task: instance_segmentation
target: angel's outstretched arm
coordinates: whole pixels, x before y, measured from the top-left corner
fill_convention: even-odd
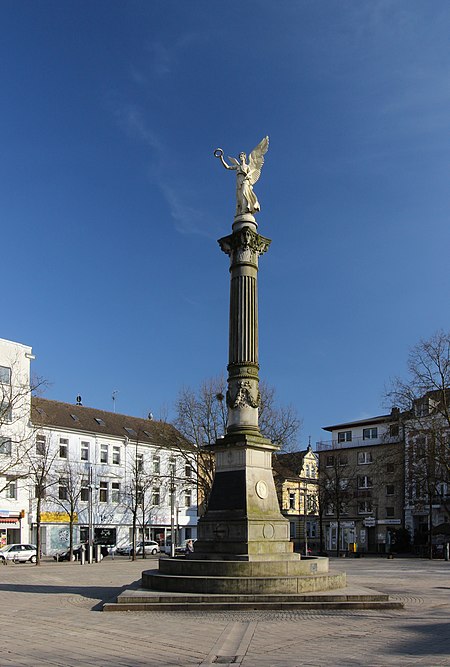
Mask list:
[[[227,164],[223,156],[223,150],[219,148],[214,151],[214,155],[216,158],[220,158],[221,162],[225,168],[230,170],[234,170],[236,169],[238,165],[237,161],[234,160],[237,164],[230,164],[232,165]],[[233,160],[233,158],[229,159]]]

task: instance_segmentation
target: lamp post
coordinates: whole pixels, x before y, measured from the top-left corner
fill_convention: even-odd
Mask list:
[[[171,537],[170,556],[173,558],[175,555],[175,478],[174,480],[175,474],[173,468],[170,472],[170,498],[171,520]]]
[[[88,531],[88,562],[90,565],[93,561],[93,469],[92,464],[90,464],[89,471],[88,498],[88,522],[89,526]]]

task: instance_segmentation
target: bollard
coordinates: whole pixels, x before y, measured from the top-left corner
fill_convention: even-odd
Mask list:
[[[95,562],[98,563],[102,560],[101,551],[101,545],[97,544],[96,546],[95,544]]]
[[[80,551],[80,564],[83,565],[85,564],[85,547],[86,546],[82,545]]]
[[[445,561],[449,561],[450,559],[450,544],[448,541],[445,545]]]

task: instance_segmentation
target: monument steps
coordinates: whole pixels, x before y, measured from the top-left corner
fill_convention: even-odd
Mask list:
[[[115,603],[105,603],[102,611],[194,611],[198,610],[209,611],[283,610],[307,610],[311,609],[324,610],[375,609],[403,609],[403,602],[389,600],[389,595],[368,589],[353,589],[337,591],[332,593],[326,592],[319,594],[290,594],[284,595],[276,594],[242,595],[225,594],[221,595],[213,594],[205,595],[172,593],[164,594],[144,589],[134,589],[125,591],[119,595]]]

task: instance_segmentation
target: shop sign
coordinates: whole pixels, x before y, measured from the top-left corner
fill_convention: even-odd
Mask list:
[[[53,512],[41,512],[41,522],[50,523],[70,523],[70,518],[68,512],[58,511]],[[76,512],[74,515],[74,523],[78,523],[78,515]]]
[[[355,528],[355,521],[344,521],[340,522],[340,527],[343,528]],[[335,528],[337,528],[338,524],[337,522],[330,522],[330,527]]]
[[[363,521],[364,526],[369,527],[374,527],[376,524],[377,523],[375,517],[366,517]]]
[[[401,523],[401,519],[383,519],[385,520],[380,520],[379,519],[378,524],[387,525],[400,525]]]

